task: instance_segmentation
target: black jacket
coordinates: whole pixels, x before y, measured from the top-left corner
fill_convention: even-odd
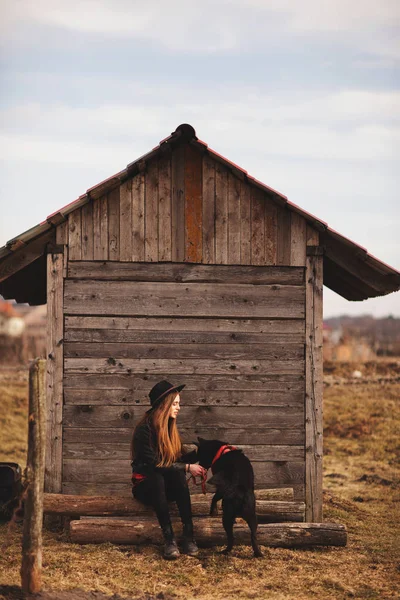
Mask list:
[[[157,469],[157,465],[160,459],[157,450],[157,443],[156,434],[149,421],[145,422],[135,430],[133,442],[134,455],[134,459],[131,464],[132,466],[132,471],[144,475],[149,475]],[[193,463],[197,461],[196,451],[185,453],[174,463],[169,468],[184,470],[187,463]]]

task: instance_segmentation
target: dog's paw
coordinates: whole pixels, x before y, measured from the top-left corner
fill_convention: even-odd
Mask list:
[[[215,505],[215,507],[211,508],[209,514],[210,516],[214,517],[218,516],[218,509]]]
[[[261,558],[263,557],[263,553],[260,551],[256,551],[258,552],[254,552],[254,557],[257,558]]]

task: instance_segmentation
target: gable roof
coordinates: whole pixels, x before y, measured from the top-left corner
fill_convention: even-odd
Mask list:
[[[20,301],[28,301],[34,304],[46,302],[42,293],[28,293],[19,272],[34,263],[35,278],[43,267],[43,257],[47,244],[53,241],[55,227],[67,219],[68,214],[92,200],[100,197],[128,178],[137,174],[145,162],[184,142],[190,143],[224,165],[250,185],[259,188],[278,204],[302,216],[306,221],[320,232],[320,244],[324,250],[324,284],[348,300],[363,300],[367,298],[385,295],[400,289],[400,273],[373,256],[364,248],[329,227],[327,223],[290,202],[286,196],[259,181],[243,169],[208,147],[206,143],[197,138],[194,128],[187,124],[182,124],[172,133],[149,152],[130,163],[124,169],[89,189],[76,200],[48,216],[46,220],[7,242],[0,250],[0,291],[6,298],[15,297]]]

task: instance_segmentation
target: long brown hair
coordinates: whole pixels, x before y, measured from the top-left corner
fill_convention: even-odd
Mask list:
[[[142,425],[147,422],[156,433],[157,449],[160,459],[156,467],[169,467],[182,455],[182,442],[176,424],[176,419],[169,418],[171,407],[178,394],[177,392],[172,392],[165,397],[161,404],[149,413],[144,415],[142,419],[139,421],[134,430],[131,442],[131,457],[133,461],[135,456],[134,445],[135,431]]]

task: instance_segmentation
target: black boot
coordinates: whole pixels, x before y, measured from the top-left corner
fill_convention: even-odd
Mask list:
[[[180,553],[175,540],[173,531],[171,523],[169,523],[162,527],[163,536],[165,541],[163,554],[164,558],[168,560],[172,560],[177,559],[180,555]]]
[[[193,523],[183,524],[183,538],[182,545],[183,553],[192,556],[196,556],[199,551],[198,547],[193,537]]]

